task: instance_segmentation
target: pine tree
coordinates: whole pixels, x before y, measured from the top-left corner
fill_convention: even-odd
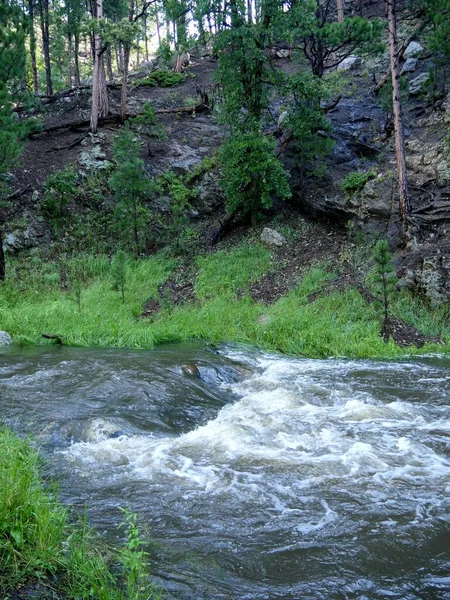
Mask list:
[[[127,125],[121,132],[116,141],[114,148],[114,158],[116,166],[109,180],[110,187],[115,193],[117,201],[115,215],[120,228],[131,235],[137,257],[141,254],[140,232],[144,224],[147,213],[142,202],[147,198],[150,192],[150,182],[146,174],[143,161],[140,157],[140,140]]]
[[[384,333],[389,317],[389,307],[395,292],[397,281],[395,270],[392,263],[392,256],[389,250],[388,243],[385,239],[381,239],[376,244],[373,251],[373,256],[375,263],[375,280],[377,297],[376,298],[376,306],[382,310],[383,317],[382,324],[382,330]]]
[[[5,177],[11,165],[21,151],[21,139],[25,134],[28,127],[16,119],[16,115],[12,111],[12,99],[25,73],[25,51],[26,19],[21,9],[16,5],[4,0],[0,0],[0,135],[0,203],[4,202],[7,190],[7,182]],[[2,243],[2,233],[1,229],[5,220],[3,207],[1,207],[0,228],[0,281],[5,280],[5,260]]]

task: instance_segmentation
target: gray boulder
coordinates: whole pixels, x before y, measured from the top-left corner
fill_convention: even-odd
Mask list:
[[[270,247],[281,247],[287,243],[285,237],[277,231],[271,228],[263,228],[260,238],[261,242]]]
[[[340,62],[337,68],[340,71],[346,72],[347,71],[354,70],[361,67],[363,63],[361,57],[360,57],[352,55]]]
[[[3,346],[7,346],[11,345],[13,341],[11,336],[6,332],[4,331],[0,331],[0,347]]]
[[[416,70],[418,62],[418,58],[408,58],[404,64],[401,70],[401,74],[413,72]]]
[[[411,41],[408,45],[404,53],[404,56],[406,59],[410,58],[419,57],[422,53],[424,49],[422,45],[415,41]]]
[[[10,254],[14,254],[22,250],[31,248],[42,244],[46,244],[50,241],[49,237],[49,233],[45,223],[36,220],[23,230],[17,229],[7,234],[4,240],[4,250]]]

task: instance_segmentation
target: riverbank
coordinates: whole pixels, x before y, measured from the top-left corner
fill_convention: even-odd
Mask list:
[[[143,551],[135,516],[127,513],[125,527],[127,535],[127,544],[114,553],[109,549],[100,547],[99,541],[85,523],[73,524],[69,517],[69,511],[59,503],[54,491],[42,483],[40,473],[42,465],[39,455],[30,442],[20,439],[7,429],[0,429],[0,565],[0,591],[4,600],[18,600],[24,598],[37,597],[43,600],[76,598],[80,599],[97,598],[101,600],[142,600],[157,599],[160,595],[150,586],[146,556]]]
[[[446,352],[450,336],[450,328],[445,309],[433,310],[405,290],[398,291],[391,302],[391,312],[397,323],[418,333],[412,336],[413,347],[406,338],[402,348],[391,339],[386,343],[380,335],[380,313],[373,301],[373,264],[370,247],[365,240],[360,244],[340,238],[323,251],[313,248],[310,259],[305,249],[324,236],[307,227],[303,229],[285,226],[282,230],[288,240],[286,248],[271,250],[260,243],[255,231],[213,252],[198,254],[190,260],[164,252],[137,261],[128,257],[124,282],[124,297],[113,287],[110,258],[104,255],[83,255],[45,259],[37,253],[9,261],[9,278],[0,288],[0,328],[10,333],[17,344],[61,343],[74,346],[151,348],[161,343],[200,340],[249,343],[270,351],[309,357],[345,356],[362,358],[379,357],[387,358],[422,352]],[[439,338],[442,344],[429,343]],[[50,341],[41,335],[54,336]]]

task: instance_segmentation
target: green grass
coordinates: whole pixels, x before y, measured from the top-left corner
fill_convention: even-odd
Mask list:
[[[16,588],[25,584],[49,586],[66,598],[106,600],[145,600],[159,596],[148,581],[146,554],[141,548],[142,544],[134,515],[126,514],[127,543],[122,547],[114,558],[114,562],[123,565],[117,576],[112,573],[93,533],[84,523],[75,526],[69,522],[67,509],[60,505],[55,495],[43,487],[40,477],[40,459],[37,452],[28,441],[22,440],[6,429],[0,429],[0,596],[6,599]]]
[[[419,352],[416,348],[400,349],[392,342],[385,344],[379,335],[380,319],[374,307],[366,303],[357,290],[353,289],[331,293],[324,291],[328,282],[334,275],[324,266],[315,266],[305,273],[296,288],[271,306],[255,303],[249,295],[249,285],[274,269],[271,252],[257,242],[246,242],[231,249],[196,257],[197,275],[194,284],[196,303],[176,306],[165,300],[160,311],[153,315],[152,321],[140,318],[145,301],[158,295],[158,287],[168,279],[177,261],[163,253],[140,261],[129,260],[123,304],[120,292],[112,290],[109,260],[105,257],[84,256],[58,262],[44,262],[34,255],[27,260],[9,265],[9,278],[0,288],[0,328],[9,332],[19,344],[49,343],[41,338],[42,333],[59,335],[65,344],[82,346],[148,348],[163,343],[197,339],[218,342],[241,342],[253,344],[267,350],[312,357],[340,356],[389,358]],[[446,341],[450,340],[450,321],[445,310],[433,311],[403,291],[392,305],[392,313],[427,334],[440,336]],[[75,291],[71,291],[71,278],[82,282],[81,313],[74,299]],[[445,351],[447,346],[426,346],[419,351]],[[68,289],[61,289],[63,279]]]

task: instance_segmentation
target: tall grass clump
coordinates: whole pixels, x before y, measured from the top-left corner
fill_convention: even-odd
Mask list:
[[[126,512],[124,526],[127,532],[126,544],[112,556],[117,568],[112,572],[93,532],[84,522],[78,525],[69,523],[67,510],[60,505],[55,495],[42,486],[39,472],[40,462],[38,453],[28,441],[20,439],[7,429],[0,429],[0,597],[5,598],[24,583],[34,588],[50,586],[59,596],[84,600],[150,600],[160,596],[149,581],[148,556],[142,548],[143,544],[134,514]]]
[[[40,481],[38,456],[28,443],[15,437],[10,431],[3,429],[0,434],[0,591],[4,591],[9,587],[17,585],[29,577],[40,578],[49,574],[55,574],[63,565],[61,549],[65,531],[67,515],[65,509],[59,506],[52,495],[44,492]]]

